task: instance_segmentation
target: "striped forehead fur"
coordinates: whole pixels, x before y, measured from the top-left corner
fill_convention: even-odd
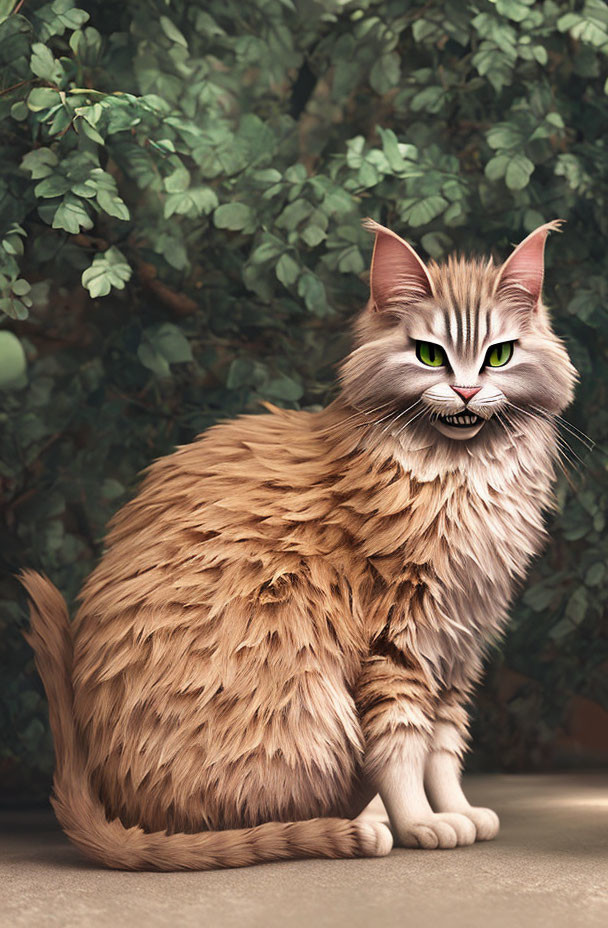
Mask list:
[[[469,306],[474,308],[491,299],[497,282],[498,270],[491,258],[473,258],[457,254],[449,256],[445,262],[430,261],[427,268],[435,297],[438,301],[445,301],[456,307],[463,309]]]

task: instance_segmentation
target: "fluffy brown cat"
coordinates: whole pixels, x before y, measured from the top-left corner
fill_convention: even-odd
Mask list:
[[[381,793],[396,843],[407,847],[446,848],[492,838],[500,827],[494,811],[471,807],[460,787],[461,760],[467,740],[466,703],[480,674],[484,649],[503,629],[512,592],[543,541],[542,511],[549,507],[557,445],[555,418],[571,400],[576,375],[561,341],[553,334],[541,296],[544,242],[555,221],[530,234],[503,264],[458,258],[426,266],[407,243],[386,228],[368,221],[376,236],[369,303],[358,319],[355,348],[342,366],[340,397],[320,413],[277,409],[223,423],[150,467],[139,494],[113,518],[104,556],[85,584],[73,624],[60,594],[46,578],[27,570],[22,578],[32,600],[30,640],[48,696],[56,753],[53,806],[66,833],[86,855],[112,868],[168,870],[232,867],[282,858],[380,856],[389,853],[394,837],[385,825],[356,818],[371,798]]]

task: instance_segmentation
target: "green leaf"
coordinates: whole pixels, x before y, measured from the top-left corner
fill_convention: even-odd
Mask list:
[[[504,177],[508,165],[510,161],[510,155],[502,153],[495,156],[487,162],[484,173],[490,180],[495,181]]]
[[[169,363],[165,357],[148,342],[144,341],[138,346],[137,355],[141,363],[159,377],[167,377],[171,375],[171,371]]]
[[[421,237],[421,244],[431,257],[438,259],[445,255],[449,250],[453,248],[453,241],[449,236],[441,232],[431,232]]]
[[[426,224],[443,212],[449,204],[447,200],[440,196],[436,195],[426,197],[416,201],[405,209],[402,214],[402,220],[415,227]]]
[[[539,64],[543,66],[548,63],[548,55],[547,51],[544,46],[539,45],[535,45],[532,50],[534,57]]]
[[[159,20],[162,29],[166,36],[173,42],[185,48],[189,47],[188,46],[187,40],[181,32],[168,17],[162,15]]]
[[[382,95],[386,93],[399,83],[400,75],[400,60],[399,55],[395,52],[391,52],[380,57],[373,66],[370,75],[370,83],[372,87],[377,93]]]
[[[50,88],[34,88],[30,93],[28,97],[27,104],[29,109],[34,112],[38,112],[55,106],[61,103],[61,99],[58,91]]]
[[[490,0],[490,2],[495,3],[499,13],[516,22],[520,22],[530,15],[530,2],[526,3],[525,0]]]
[[[197,216],[210,213],[214,210],[218,203],[217,195],[213,189],[209,187],[196,187],[180,193],[169,194],[166,199],[164,209],[164,217],[169,218],[174,214],[181,214],[191,216]]]
[[[444,104],[446,91],[440,86],[431,86],[425,88],[413,97],[410,104],[411,108],[414,112],[425,110],[431,113],[436,113],[440,111]]]
[[[521,145],[522,139],[522,134],[519,128],[513,125],[506,123],[502,123],[490,129],[486,134],[486,137],[490,146],[495,149],[508,149]]]
[[[300,266],[289,254],[283,254],[277,263],[275,271],[278,279],[286,288],[296,282],[300,272]]]
[[[82,200],[72,194],[68,194],[55,212],[52,222],[52,228],[57,229],[62,229],[72,234],[77,234],[83,229],[91,229],[94,224],[85,207]]]
[[[267,236],[261,244],[252,251],[249,260],[250,264],[262,264],[271,260],[277,257],[285,250],[285,243],[278,238]]]
[[[215,209],[214,218],[215,225],[219,228],[225,228],[231,230],[240,230],[251,223],[253,215],[250,207],[243,203],[232,202],[232,203],[222,204]]]
[[[13,11],[19,1],[20,0],[0,0],[0,23],[4,22],[9,16]]]
[[[103,480],[102,489],[102,493],[105,499],[112,500],[119,498],[126,492],[124,485],[115,479],[113,478],[107,478]]]
[[[313,205],[304,199],[297,199],[286,207],[277,219],[277,225],[290,230],[296,229],[301,222],[309,217],[313,210]]]
[[[189,261],[188,254],[185,242],[167,233],[160,236],[155,245],[155,251],[163,256],[164,260],[173,267],[178,270],[183,270],[189,268]]]
[[[132,270],[121,251],[115,247],[111,247],[106,252],[96,255],[91,266],[82,273],[81,283],[89,292],[92,298],[108,295],[113,287],[117,289],[124,289],[126,282],[131,278]]]
[[[102,209],[109,215],[127,222],[130,218],[130,214],[128,208],[122,199],[116,194],[103,189],[97,191],[97,201]]]
[[[193,360],[191,348],[187,339],[183,333],[176,325],[169,323],[164,323],[155,330],[149,335],[149,339],[154,348],[170,363],[180,363],[189,362]]]
[[[294,402],[300,399],[304,392],[302,385],[287,375],[282,374],[277,377],[273,378],[264,386],[263,391],[264,395],[274,399]]]
[[[543,584],[539,584],[529,588],[524,595],[523,599],[524,603],[536,612],[543,612],[550,606],[556,596],[556,591],[552,585],[547,586]]]
[[[600,585],[604,578],[606,573],[606,567],[604,563],[596,562],[588,570],[585,576],[585,583],[587,586],[594,587]]]
[[[358,173],[357,179],[360,186],[364,188],[369,188],[374,186],[380,181],[380,174],[372,163],[364,161]]]
[[[57,34],[61,34],[65,28],[73,30],[77,29],[83,25],[89,18],[89,14],[83,10],[74,7],[74,0],[56,0],[51,5],[51,9],[57,16],[62,31]]]
[[[55,108],[51,112],[53,116],[51,123],[48,129],[49,135],[54,136],[61,136],[65,133],[72,123],[73,116],[71,110],[62,105]]]
[[[311,247],[315,247],[321,243],[326,237],[326,232],[317,225],[312,224],[303,229],[301,236],[304,242]]]
[[[60,174],[53,174],[47,177],[35,186],[34,191],[35,196],[43,198],[50,198],[63,195],[70,190],[70,183],[67,178]]]
[[[237,389],[250,383],[254,369],[254,362],[248,358],[237,358],[232,361],[228,371],[226,382],[227,389]]]
[[[192,205],[192,210],[195,215],[209,214],[214,211],[218,204],[218,198],[214,189],[207,186],[191,187],[189,193]]]
[[[565,612],[565,617],[576,625],[579,625],[586,616],[588,606],[587,595],[586,591],[584,587],[578,587],[571,596],[568,601]]]
[[[405,164],[398,139],[394,131],[377,126],[376,127],[382,141],[383,151],[386,157],[390,167],[393,172],[401,172],[404,168]]]
[[[277,184],[282,180],[282,176],[280,172],[272,167],[264,170],[255,171],[252,175],[252,180],[261,186],[267,186]]]
[[[165,178],[163,183],[166,191],[170,193],[181,193],[187,190],[190,185],[191,178],[188,170],[182,165],[181,165]]]
[[[39,42],[32,45],[32,55],[30,65],[32,72],[42,79],[52,83],[59,83],[63,75],[63,70],[60,64],[55,59],[48,47]]]
[[[522,154],[516,154],[510,160],[506,168],[505,181],[508,188],[512,190],[520,190],[527,186],[531,175],[534,170],[534,163]]]
[[[341,252],[338,262],[338,270],[342,273],[350,273],[359,274],[364,270],[365,264],[360,250],[357,246],[352,245]]]
[[[414,20],[412,27],[412,31],[415,42],[421,44],[429,40],[436,40],[441,33],[441,27],[436,25],[421,18]]]
[[[19,296],[23,296],[31,291],[31,286],[29,282],[22,278],[16,280],[12,283],[11,287],[13,294]]]
[[[305,304],[308,310],[321,317],[327,315],[328,310],[326,294],[324,284],[316,275],[306,270],[300,277],[298,281],[298,295],[304,298]]]
[[[8,389],[22,378],[26,370],[26,359],[24,350],[20,341],[12,332],[5,330],[0,330],[0,389]]]
[[[165,220],[176,214],[186,214],[190,212],[193,206],[191,195],[187,192],[171,194],[166,198],[163,212]]]
[[[24,121],[29,117],[29,112],[26,103],[23,101],[18,101],[12,105],[10,110],[11,116],[14,120],[20,122]]]
[[[82,131],[89,139],[101,145],[105,145],[105,141],[101,135],[87,119],[83,117],[84,118],[79,119],[77,125],[78,129]]]

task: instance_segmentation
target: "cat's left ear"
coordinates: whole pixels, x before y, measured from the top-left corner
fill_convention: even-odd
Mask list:
[[[499,271],[495,292],[522,302],[529,303],[532,309],[536,309],[540,301],[544,274],[544,247],[547,236],[550,231],[559,231],[563,220],[554,220],[539,227],[527,236],[515,249]]]

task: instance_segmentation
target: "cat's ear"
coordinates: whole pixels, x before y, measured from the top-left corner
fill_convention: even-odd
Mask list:
[[[528,303],[533,310],[538,306],[541,296],[544,273],[544,249],[547,236],[550,231],[559,230],[563,220],[554,220],[539,227],[527,236],[514,250],[502,267],[498,276],[495,292],[514,299],[519,303],[523,302]]]
[[[366,219],[363,227],[376,234],[371,266],[370,279],[371,298],[375,309],[381,311],[395,304],[415,302],[433,295],[431,281],[426,267],[412,247],[395,233],[371,219]]]

